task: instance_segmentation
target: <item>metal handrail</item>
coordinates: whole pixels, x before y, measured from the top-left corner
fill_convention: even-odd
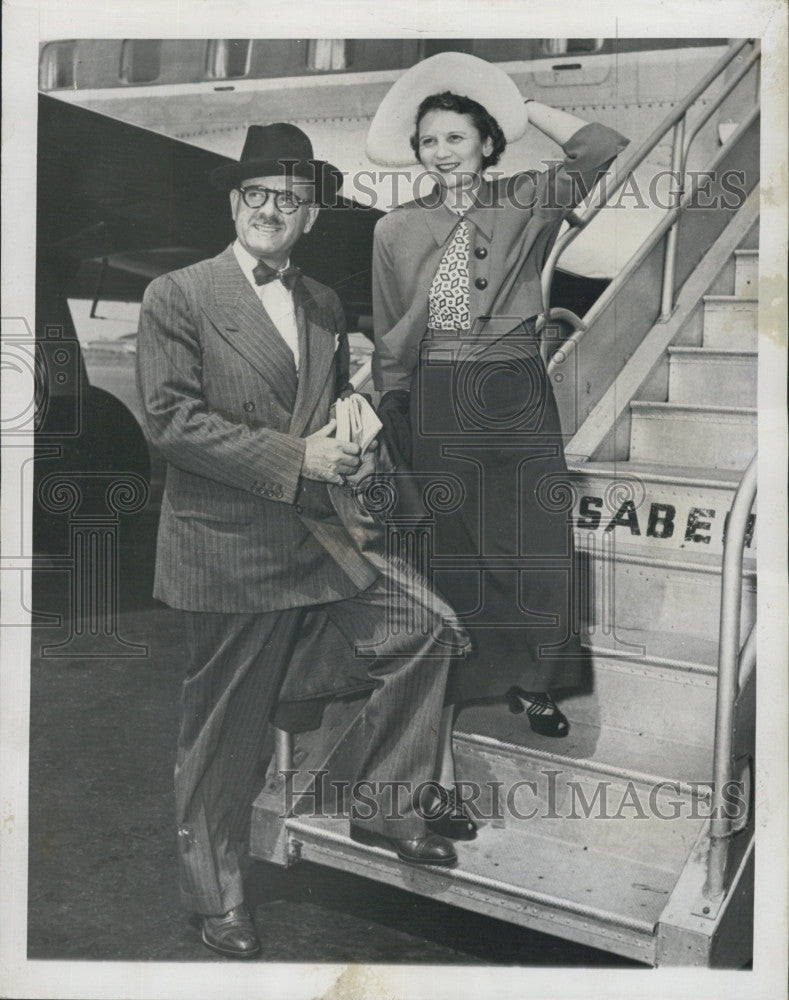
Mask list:
[[[560,344],[565,359],[573,349],[577,348],[578,343],[595,320],[604,310],[649,253],[677,220],[692,196],[685,193],[682,204],[668,210],[652,231],[591,307],[582,320],[578,319],[574,333]],[[733,147],[741,136],[751,125],[760,112],[760,105],[756,104],[718,152],[706,169],[710,172],[714,171],[729,149]],[[551,374],[556,354],[550,360],[549,372]],[[558,311],[552,308],[551,317]],[[543,321],[538,330],[547,324]]]
[[[731,817],[727,815],[725,794],[728,783],[733,780],[733,727],[735,702],[740,690],[739,678],[741,657],[740,638],[740,618],[742,602],[742,578],[744,547],[749,517],[757,491],[757,456],[753,457],[738,486],[728,518],[722,570],[717,694],[711,806],[710,839],[705,896],[714,897],[724,893],[729,841],[733,830]],[[755,641],[749,637],[741,653],[744,662],[755,650]],[[743,663],[743,674],[747,675],[747,664]]]
[[[722,103],[730,94],[747,74],[750,70],[761,58],[761,45],[756,45],[752,53],[737,73],[731,78],[724,88],[695,124],[686,140],[680,170],[680,178],[684,178],[686,171],[687,161],[689,149],[696,137]]]
[[[754,623],[740,653],[738,671],[738,691],[742,692],[752,673],[756,663],[757,643],[757,631]]]
[[[743,39],[733,45],[683,99],[624,162],[615,164],[613,180],[607,175],[599,181],[587,199],[588,203],[583,210],[575,209],[567,218],[571,226],[555,241],[541,276],[543,312],[546,317],[550,317],[550,297],[553,277],[557,263],[567,248],[613,198],[633,171],[641,164],[670,130],[675,129],[672,144],[672,171],[684,171],[690,144],[699,132],[695,129],[691,134],[688,143],[684,144],[684,131],[687,112],[708,88],[753,40]],[[748,62],[734,77],[734,82],[727,85],[708,110],[704,124],[761,55],[758,45]],[[673,193],[675,208],[679,206],[685,183],[679,183]],[[674,265],[672,257],[669,274],[664,274],[664,297],[666,292],[666,278],[673,277]],[[602,184],[602,197],[596,196]]]
[[[718,95],[695,125],[685,142],[684,136],[687,114],[680,120],[675,127],[672,145],[672,176],[676,183],[672,196],[673,206],[680,209],[685,189],[685,178],[690,147],[701,130],[731,92],[761,57],[761,49],[757,43],[751,56]],[[666,322],[671,315],[674,305],[674,285],[678,237],[678,218],[668,233],[662,285],[660,322]]]

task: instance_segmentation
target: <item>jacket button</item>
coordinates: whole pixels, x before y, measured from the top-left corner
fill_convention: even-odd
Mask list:
[[[243,408],[245,412],[252,412],[255,408],[255,404],[251,400],[243,403]]]
[[[303,506],[299,504],[295,504],[294,507],[295,511],[300,515],[303,511]]]
[[[488,253],[487,249],[483,246],[476,247],[474,252],[476,257],[479,259],[485,259]]]
[[[480,290],[484,290],[488,286],[488,282],[486,278],[482,277],[478,277],[475,281],[475,286]]]
[[[283,494],[283,489],[281,485],[278,485],[275,490],[275,494],[277,498],[282,498]]]

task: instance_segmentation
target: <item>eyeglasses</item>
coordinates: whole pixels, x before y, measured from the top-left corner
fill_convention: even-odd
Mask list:
[[[297,196],[291,191],[270,189],[263,187],[252,186],[244,188],[238,188],[245,203],[250,209],[257,209],[262,207],[267,203],[269,196],[273,197],[275,208],[283,214],[291,214],[304,205],[308,205],[312,203],[309,199],[304,199]]]

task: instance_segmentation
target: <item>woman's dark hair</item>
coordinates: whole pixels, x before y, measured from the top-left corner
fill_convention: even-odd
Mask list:
[[[436,110],[445,110],[468,116],[477,130],[483,143],[488,138],[492,140],[493,150],[489,156],[483,157],[482,168],[484,169],[497,164],[506,147],[506,140],[503,132],[497,121],[482,105],[467,97],[447,91],[426,97],[419,105],[416,116],[415,130],[410,139],[411,147],[419,160],[419,127],[422,120],[428,112]]]

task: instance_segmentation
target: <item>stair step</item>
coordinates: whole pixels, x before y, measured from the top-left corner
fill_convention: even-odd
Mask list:
[[[703,346],[713,348],[730,348],[756,351],[758,342],[758,299],[734,296],[712,295],[705,295],[703,299],[704,305],[703,332]]]
[[[455,843],[459,866],[451,869],[403,864],[390,849],[357,844],[351,838],[347,819],[298,818],[287,821],[288,833],[302,859],[334,867],[477,912],[484,913],[525,927],[560,936],[651,964],[656,960],[656,925],[681,872],[638,861],[624,859],[607,851],[602,828],[614,824],[591,820],[584,822],[590,833],[589,844],[571,844],[554,838],[541,821],[522,822],[517,829],[491,824],[481,825],[476,840]],[[683,845],[700,821],[683,821],[689,832],[682,839]]]
[[[667,402],[632,401],[631,406],[631,427],[630,458],[635,461],[666,462],[714,468],[745,469],[755,454],[757,443],[756,410],[752,408],[715,406]]]
[[[680,671],[685,671],[712,678],[710,683],[714,684],[717,670],[718,641],[703,638],[693,633],[682,633],[622,628],[612,631],[592,624],[585,632],[582,638],[583,645],[598,656],[613,660],[620,658],[630,661],[635,657],[639,663]]]
[[[579,689],[562,699],[561,708],[574,727],[577,723],[664,738],[699,746],[712,746],[716,705],[716,678],[714,674],[652,662],[637,651],[627,654],[624,636],[625,629],[618,631],[618,647],[613,655],[598,646],[591,648],[592,676],[588,689]]]
[[[742,407],[755,407],[757,399],[758,356],[755,351],[713,349],[705,347],[669,347],[670,372],[669,377],[669,401]]]
[[[611,545],[610,536],[600,539],[579,534],[576,546],[578,554],[578,608],[583,628],[589,622],[597,623],[601,631],[632,629],[663,632],[667,635],[695,635],[704,640],[717,641],[719,626],[721,574],[720,554],[691,551],[668,554],[660,559],[653,554],[629,550],[623,544]],[[755,619],[756,587],[755,573],[750,560],[743,577],[741,623],[742,636],[747,635]]]
[[[571,469],[574,524],[585,532],[599,537],[608,534],[620,545],[652,552],[657,556],[671,551],[678,552],[704,545],[709,552],[722,553],[724,526],[740,476],[737,470],[707,470],[636,462],[604,463],[589,462]],[[746,550],[749,555],[755,554],[755,533],[751,531]],[[699,520],[710,525],[703,530],[698,528]]]
[[[690,465],[673,465],[664,463],[640,462],[629,460],[613,461],[593,461],[570,464],[571,475],[584,477],[590,479],[622,476],[634,476],[646,483],[658,483],[688,487],[698,487],[714,489],[735,489],[743,474],[736,470],[720,468],[713,469]]]
[[[759,257],[757,250],[749,249],[738,249],[734,251],[735,263],[735,286],[734,295],[742,297],[754,297],[758,295],[758,279]]]
[[[596,781],[608,778],[616,778],[649,786],[665,781],[679,782],[685,795],[693,786],[703,794],[712,776],[712,747],[669,739],[656,733],[630,731],[578,721],[572,724],[568,736],[558,739],[533,733],[524,714],[514,715],[501,702],[468,706],[460,711],[455,728],[455,737],[459,758],[473,747],[501,758],[490,771],[498,777],[502,772],[504,759],[510,759],[514,753],[519,758],[518,773],[523,773],[527,761],[538,762],[544,772],[546,764],[559,771],[562,779],[588,774]],[[469,773],[467,765],[463,772],[464,777]]]
[[[710,746],[713,739],[716,702],[718,642],[692,635],[619,628],[609,632],[593,627],[583,641],[592,658],[592,680],[589,688],[571,692],[561,701],[562,710],[570,721],[656,736],[700,746]]]
[[[704,779],[689,787],[672,780],[670,789],[662,789],[654,776],[641,776],[634,772],[600,769],[591,761],[580,762],[568,755],[545,755],[525,747],[473,733],[459,733],[455,742],[456,773],[459,781],[467,783],[463,795],[475,819],[499,827],[524,830],[536,826],[538,834],[568,845],[605,845],[606,852],[624,861],[649,862],[669,873],[678,870],[690,845],[681,837],[667,836],[660,813],[665,814],[669,797],[676,802],[675,811],[698,816],[709,801],[709,781]],[[639,812],[644,828],[634,844],[633,831],[620,821]],[[608,830],[589,830],[588,822],[597,822]],[[628,813],[623,804],[629,795],[633,797]]]

